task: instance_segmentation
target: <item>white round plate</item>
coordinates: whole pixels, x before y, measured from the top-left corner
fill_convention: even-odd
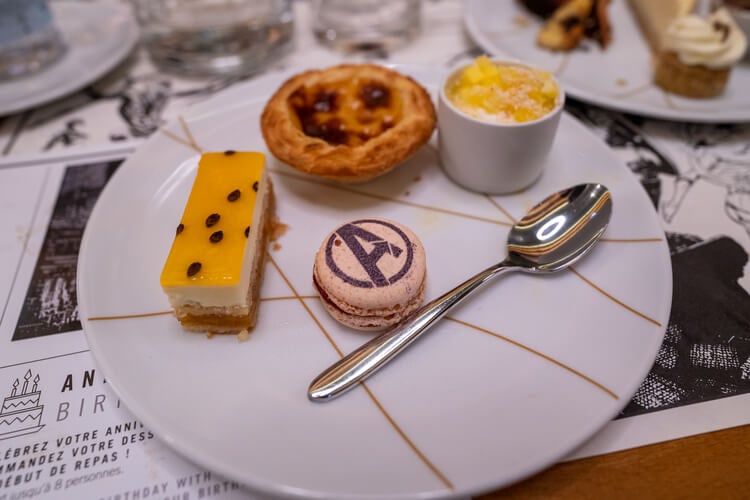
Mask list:
[[[54,20],[68,47],[61,59],[38,73],[22,78],[0,82],[0,115],[10,114],[48,102],[78,90],[103,75],[126,57],[137,43],[139,31],[131,12],[126,4],[118,2],[61,2],[51,2]]]
[[[470,35],[481,48],[490,54],[518,59],[554,72],[571,96],[608,108],[658,118],[713,123],[750,121],[750,62],[746,59],[734,67],[726,91],[719,97],[710,99],[690,99],[667,93],[652,83],[652,55],[626,0],[610,0],[608,9],[613,38],[611,44],[603,51],[594,41],[586,40],[575,50],[568,52],[552,52],[539,47],[534,40],[542,23],[517,0],[468,0],[465,6],[465,24]]]
[[[671,304],[671,268],[666,242],[651,203],[632,174],[595,135],[565,114],[545,174],[533,187],[516,195],[492,198],[462,190],[442,175],[433,143],[388,175],[365,184],[339,185],[304,176],[268,157],[278,202],[277,215],[290,228],[269,252],[258,323],[249,341],[184,332],[171,314],[131,317],[170,310],[158,278],[194,178],[198,154],[170,136],[188,138],[178,122],[150,139],[120,167],[103,192],[86,227],[79,258],[78,295],[80,313],[91,350],[112,389],[138,418],[174,449],[204,467],[265,493],[315,498],[444,498],[491,490],[526,477],[559,460],[613,418],[628,401],[651,366],[663,336]],[[309,402],[306,387],[319,372],[372,336],[337,325],[323,310],[310,279],[314,255],[327,232],[348,220],[373,216],[397,220],[414,230],[426,247],[428,272],[427,298],[433,298],[502,257],[510,223],[551,192],[583,182],[601,182],[611,189],[615,213],[603,241],[572,271],[546,277],[510,274],[482,291],[361,387],[325,404]],[[266,150],[259,128],[259,117],[266,100],[286,75],[272,75],[232,89],[233,103],[216,96],[216,110],[185,120],[192,136],[203,150]],[[429,68],[403,68],[434,92],[439,76]]]

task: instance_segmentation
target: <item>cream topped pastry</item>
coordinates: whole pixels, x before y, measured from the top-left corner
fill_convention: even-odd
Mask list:
[[[628,0],[631,9],[635,15],[641,30],[645,36],[653,52],[657,53],[663,46],[665,33],[669,25],[676,19],[689,15],[696,8],[696,0]]]
[[[744,35],[725,8],[720,8],[705,18],[694,14],[675,19],[668,27],[664,37],[664,49],[674,52],[683,64],[692,65],[701,65],[711,68],[722,68],[732,66],[742,58],[747,48],[747,41]]]
[[[182,325],[189,330],[213,333],[230,333],[246,331],[254,327],[264,261],[273,211],[273,194],[271,182],[265,170],[265,158],[262,153],[226,151],[202,154],[196,177],[181,219],[175,230],[173,242],[161,274],[160,283]]]
[[[699,98],[717,97],[723,93],[727,85],[732,68],[743,57],[748,42],[725,8],[720,8],[707,16],[692,14],[675,19],[668,26],[663,37],[663,45],[658,55],[653,82],[666,91],[686,97]]]

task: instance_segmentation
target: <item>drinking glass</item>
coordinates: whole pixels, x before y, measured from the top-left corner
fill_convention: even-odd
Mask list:
[[[313,0],[313,31],[318,40],[327,45],[346,50],[391,49],[402,45],[410,41],[420,32],[421,14],[421,0]]]
[[[258,71],[271,61],[283,55],[292,46],[294,18],[290,0],[132,0],[141,30],[144,45],[156,65],[165,70],[193,76],[228,75],[250,74]]]

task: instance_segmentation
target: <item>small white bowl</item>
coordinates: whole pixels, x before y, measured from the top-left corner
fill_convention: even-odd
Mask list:
[[[564,90],[557,80],[552,77],[559,90],[558,102],[555,108],[539,119],[521,123],[501,123],[486,121],[471,116],[457,108],[446,95],[446,85],[471,62],[452,70],[441,83],[438,101],[438,144],[443,170],[454,182],[470,190],[491,194],[507,194],[526,188],[539,178],[543,172],[547,157],[554,141],[565,99]],[[492,58],[492,63],[521,66],[536,69],[532,66],[514,61]]]

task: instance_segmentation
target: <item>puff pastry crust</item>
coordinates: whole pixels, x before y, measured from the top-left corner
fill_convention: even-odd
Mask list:
[[[428,141],[435,127],[436,117],[432,101],[426,90],[412,79],[395,71],[372,64],[344,64],[324,69],[306,71],[287,80],[268,101],[261,116],[261,128],[264,139],[271,153],[280,160],[305,173],[346,182],[361,182],[386,173],[409,157],[422,145]]]

